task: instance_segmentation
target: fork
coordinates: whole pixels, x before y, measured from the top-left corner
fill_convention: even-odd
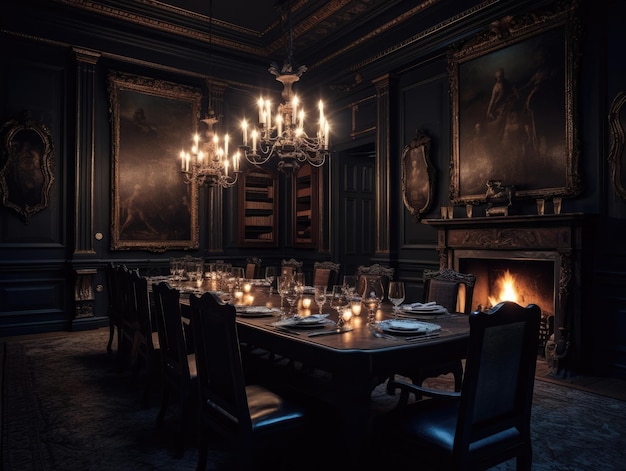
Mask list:
[[[377,338],[383,338],[388,339],[397,340],[397,337],[387,334],[384,333],[380,327],[374,324],[370,324],[369,329],[373,336]]]

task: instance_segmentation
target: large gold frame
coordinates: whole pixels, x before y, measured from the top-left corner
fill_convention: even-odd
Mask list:
[[[583,190],[579,171],[579,148],[576,123],[577,119],[576,101],[580,31],[576,0],[566,0],[527,14],[505,17],[471,39],[453,46],[448,53],[449,76],[452,105],[452,161],[450,169],[450,200],[456,204],[485,202],[487,180],[501,180],[506,185],[515,185],[516,198],[546,198],[554,196],[575,196]],[[500,101],[502,108],[493,110],[490,98],[503,96],[502,90],[509,90],[507,100]],[[506,85],[496,90],[496,75],[506,77]]]
[[[156,252],[179,249],[195,249],[199,247],[198,209],[197,186],[193,184],[185,185],[180,172],[181,167],[180,150],[190,145],[193,134],[196,130],[198,113],[202,96],[200,89],[154,79],[114,72],[109,75],[109,91],[112,132],[112,205],[111,246],[113,250],[141,249]]]

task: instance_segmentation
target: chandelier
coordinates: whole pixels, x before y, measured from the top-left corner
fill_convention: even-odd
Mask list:
[[[206,117],[200,121],[206,125],[206,130],[203,140],[197,132],[193,138],[193,143],[190,151],[181,150],[180,156],[181,160],[181,173],[186,184],[196,184],[200,186],[206,185],[210,187],[219,186],[223,188],[230,188],[238,181],[239,171],[240,152],[235,152],[232,157],[232,169],[228,154],[229,140],[227,133],[221,141],[213,126],[219,122],[213,108],[210,104],[213,97],[212,88],[212,81],[208,79],[208,99],[209,103]],[[212,2],[211,0],[209,18],[209,51],[212,50]],[[210,51],[209,67],[211,63],[211,55]]]
[[[329,154],[328,149],[329,124],[325,117],[323,102],[318,103],[319,117],[316,134],[308,135],[304,128],[305,112],[293,90],[293,85],[307,69],[304,65],[294,71],[292,66],[293,38],[290,13],[288,11],[288,36],[287,57],[281,69],[273,62],[268,70],[283,86],[282,95],[283,103],[278,105],[276,112],[272,113],[272,102],[268,99],[260,98],[258,104],[258,126],[254,127],[248,136],[248,120],[242,121],[243,143],[240,147],[247,161],[257,166],[265,164],[274,156],[278,157],[278,169],[285,173],[297,170],[302,162],[306,162],[316,167],[322,166]]]
[[[220,145],[220,139],[213,127],[218,121],[213,110],[209,109],[207,116],[201,122],[206,124],[207,129],[203,140],[201,142],[199,134],[195,134],[193,138],[193,144],[190,151],[182,150],[180,154],[181,160],[181,173],[186,184],[194,183],[199,186],[206,185],[210,187],[218,185],[223,188],[230,188],[236,183],[240,172],[239,167],[240,153],[236,152],[232,157],[232,173],[230,169],[231,163],[228,156],[229,137],[227,133],[223,139],[223,145]]]

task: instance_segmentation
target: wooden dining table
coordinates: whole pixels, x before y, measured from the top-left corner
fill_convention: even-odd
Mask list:
[[[433,316],[426,319],[422,315],[419,320],[440,325],[437,337],[394,335],[375,336],[368,327],[366,310],[351,319],[352,331],[320,336],[308,336],[314,332],[334,330],[338,314],[326,304],[322,311],[330,322],[319,329],[287,328],[274,325],[280,319],[278,311],[268,316],[236,316],[240,342],[258,347],[307,366],[327,373],[331,378],[330,383],[324,391],[324,399],[336,406],[340,420],[346,447],[360,448],[370,430],[371,395],[374,388],[399,371],[414,370],[427,366],[434,360],[438,363],[465,358],[469,336],[469,325],[467,316],[457,313]],[[249,295],[254,297],[253,306],[279,307],[281,303],[278,294],[269,295],[267,286],[252,286]],[[376,312],[376,321],[393,318],[392,305],[386,301]],[[297,312],[300,316],[318,313],[312,293],[302,295],[311,298],[311,309],[303,309],[299,302]],[[188,295],[183,294],[180,302],[188,306]]]
[[[262,348],[305,365],[328,373],[332,379],[325,398],[333,402],[339,412],[346,437],[356,446],[363,441],[370,428],[371,391],[390,376],[399,371],[413,370],[427,366],[434,360],[438,362],[465,358],[469,334],[469,325],[467,316],[460,314],[450,314],[419,320],[437,324],[441,326],[436,337],[393,335],[384,334],[377,338],[367,325],[367,315],[364,310],[359,316],[353,316],[351,320],[352,331],[320,336],[308,336],[320,330],[296,328],[284,329],[275,327],[277,317],[250,317],[238,316],[237,321],[240,341]],[[268,297],[267,290],[253,289],[255,304],[280,306],[280,298],[276,296]],[[376,315],[378,320],[393,318],[391,303],[383,303]],[[326,305],[323,310],[333,322],[337,320],[337,313]],[[312,308],[304,313],[318,313],[317,309],[313,303]],[[330,324],[322,328],[330,332],[336,328]],[[297,313],[304,314],[301,307]]]

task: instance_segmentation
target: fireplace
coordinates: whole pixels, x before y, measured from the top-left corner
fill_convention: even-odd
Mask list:
[[[504,216],[451,219],[430,219],[423,221],[438,229],[437,249],[440,256],[440,268],[449,267],[461,272],[474,274],[477,278],[473,299],[473,309],[487,309],[501,300],[509,299],[524,305],[531,303],[539,305],[545,318],[551,317],[556,342],[561,345],[561,352],[567,351],[559,366],[563,373],[575,369],[579,362],[581,334],[581,271],[583,240],[583,214],[561,214],[560,215]],[[507,280],[514,288],[516,299],[507,298],[502,292],[503,285]]]

